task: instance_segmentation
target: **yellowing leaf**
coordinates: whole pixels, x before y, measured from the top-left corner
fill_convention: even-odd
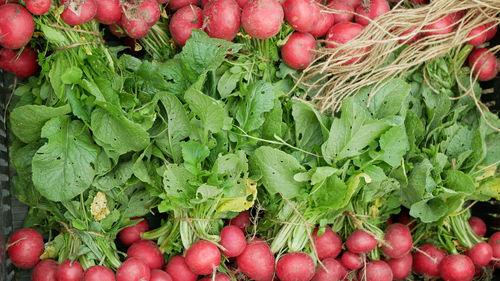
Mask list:
[[[494,176],[497,170],[497,166],[496,165],[492,165],[484,169],[484,173],[481,175],[475,178],[476,181],[481,181],[487,178],[492,177]],[[483,168],[481,166],[477,168]]]
[[[221,199],[217,208],[217,212],[229,212],[227,211],[235,212],[239,212],[247,210],[252,207],[257,197],[257,182],[247,179],[245,181],[245,187],[246,191],[244,194],[242,191],[242,197],[223,198]]]
[[[110,214],[110,212],[107,205],[107,199],[105,193],[101,192],[98,192],[93,199],[93,201],[91,205],[91,214],[93,215],[95,220],[98,221],[102,220],[107,217],[106,216]]]

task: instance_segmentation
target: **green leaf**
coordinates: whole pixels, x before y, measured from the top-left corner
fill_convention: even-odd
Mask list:
[[[185,73],[184,72],[181,59],[175,58],[170,60],[169,60],[162,64],[157,68],[158,73],[162,75],[165,81],[164,86],[166,90],[171,92],[177,96],[182,96],[189,86],[190,85]]]
[[[197,142],[192,140],[181,143],[182,149],[182,153],[184,161],[184,165],[187,170],[193,174],[197,175],[201,172],[202,168],[201,163],[209,156],[210,152],[208,147]]]
[[[40,27],[44,37],[49,41],[56,42],[66,42],[66,39],[64,35],[63,36],[63,32],[62,28],[61,30],[50,27],[44,24],[40,24]]]
[[[248,133],[261,127],[264,122],[264,113],[271,111],[274,105],[275,96],[273,87],[270,83],[259,81],[257,83],[253,84],[245,95],[243,100],[239,103],[236,115],[236,119],[244,131]]]
[[[471,194],[476,190],[475,185],[473,179],[468,175],[458,170],[447,170],[444,174],[444,183],[447,188],[460,192]]]
[[[314,169],[314,172],[311,177],[311,184],[314,185],[315,185],[320,182],[325,180],[326,179],[331,176],[338,171],[338,169],[327,166],[322,166],[324,167],[318,167]]]
[[[370,104],[370,110],[373,114],[374,118],[380,119],[398,114],[401,110],[404,102],[412,87],[402,79],[397,78],[391,80],[377,91],[374,96]]]
[[[133,163],[130,161],[126,162],[123,162],[118,165],[111,171],[105,175],[95,179],[94,184],[99,190],[103,191],[107,191],[117,187],[124,186],[127,180],[129,180],[133,174]]]
[[[238,185],[233,189],[228,192],[226,191],[223,198],[221,198],[217,207],[217,212],[241,212],[247,210],[252,207],[254,203],[257,198],[257,182],[247,179],[245,179],[243,184]]]
[[[448,208],[445,202],[439,197],[437,197],[427,200],[423,200],[411,205],[410,210],[410,215],[415,218],[419,218],[423,223],[431,223],[437,221],[447,214]]]
[[[402,199],[406,206],[408,207],[417,202],[423,199],[425,193],[432,193],[436,186],[435,182],[431,175],[431,173],[433,166],[429,160],[425,158],[419,163],[415,165],[408,178],[408,185],[402,189]]]
[[[404,126],[397,126],[391,128],[381,136],[380,141],[380,149],[381,147],[380,159],[384,161],[388,164],[392,166],[393,168],[401,165],[403,157],[406,152],[408,148],[408,140]]]
[[[86,190],[93,181],[95,174],[93,167],[99,152],[99,147],[94,144],[88,130],[82,122],[78,121],[72,121],[66,115],[49,120],[42,130],[42,137],[47,138],[48,142],[38,150],[33,159],[33,182],[40,193],[45,197],[53,201],[65,201],[70,199]]]
[[[223,130],[230,129],[232,123],[231,119],[228,115],[228,113],[221,102],[214,99],[191,87],[191,88],[187,90],[184,97],[190,108],[200,119],[204,127],[209,130],[213,133],[217,133]]]
[[[427,108],[427,120],[428,118],[427,127],[427,131],[430,132],[441,124],[443,119],[448,113],[450,109],[451,105],[451,101],[449,100],[449,96],[443,93],[437,94],[431,90],[427,84],[422,87],[422,96],[423,94],[425,104]]]
[[[295,102],[292,107],[292,115],[295,122],[295,129],[296,143],[298,147],[303,149],[307,151],[313,151],[316,147],[321,145],[325,141],[328,134],[328,130],[323,124],[321,119],[319,119],[320,115],[312,108],[306,104],[301,102]]]
[[[71,107],[67,104],[57,108],[38,105],[27,105],[16,108],[12,111],[10,115],[11,129],[16,136],[22,141],[26,143],[34,142],[39,139],[42,128],[47,121],[51,118],[67,114],[71,112]]]
[[[269,193],[272,194],[280,193],[285,198],[290,199],[298,196],[305,185],[304,183],[298,182],[294,179],[294,175],[300,172],[304,172],[305,168],[292,156],[280,150],[265,146],[262,146],[255,150],[254,154],[250,157],[250,167],[254,175],[261,177],[262,183]]]
[[[190,207],[190,200],[196,196],[196,188],[189,183],[190,181],[195,179],[195,176],[186,169],[175,164],[170,164],[172,165],[167,165],[163,177],[163,182],[165,190],[165,198],[172,203],[171,205],[178,207]]]
[[[328,177],[324,180],[317,184],[313,188],[314,192],[311,194],[311,198],[316,208],[325,208],[335,210],[346,204],[347,192],[348,187],[338,176],[334,175]]]
[[[215,198],[220,195],[222,190],[215,186],[210,185],[206,184],[201,184],[203,185],[199,186],[196,192],[196,198],[193,198],[190,202],[194,204],[199,204],[207,201],[211,199]]]
[[[286,124],[282,121],[283,115],[282,104],[279,99],[274,99],[274,105],[271,111],[265,114],[264,121],[262,128],[262,137],[266,139],[274,139],[275,135],[282,137],[286,128]]]
[[[239,71],[240,72],[226,71],[221,77],[217,85],[217,89],[219,93],[222,98],[226,98],[230,96],[236,88],[238,83],[240,79],[243,74],[243,70]]]
[[[72,84],[77,84],[81,79],[83,74],[81,69],[75,66],[71,66],[70,68],[66,69],[64,73],[61,76],[61,80],[63,84],[71,85]]]

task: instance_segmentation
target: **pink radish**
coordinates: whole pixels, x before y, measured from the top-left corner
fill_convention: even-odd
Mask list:
[[[390,259],[386,261],[390,267],[392,272],[393,272],[393,276],[394,280],[400,280],[404,279],[410,274],[412,267],[413,261],[413,257],[411,253],[407,253],[407,254],[399,258],[396,258]]]
[[[324,12],[320,12],[320,15],[314,25],[313,29],[310,30],[310,34],[314,36],[316,38],[323,37],[331,27],[334,23],[334,15],[330,13]],[[322,8],[321,11],[325,11]]]
[[[128,258],[118,269],[116,273],[116,281],[149,281],[151,276],[150,269],[147,264],[140,260],[136,258]]]
[[[358,254],[347,251],[345,252],[344,252],[341,258],[341,261],[344,267],[348,268],[346,269],[355,270],[359,269],[363,266],[363,262],[361,259],[360,255]]]
[[[283,7],[285,17],[288,23],[297,31],[304,32],[308,32],[313,29],[315,21],[319,16],[320,10],[318,5],[312,0],[286,0]]]
[[[472,229],[476,234],[477,235],[483,237],[486,235],[487,229],[486,225],[482,219],[478,217],[473,216],[471,217],[470,217],[468,221]]]
[[[170,261],[167,265],[166,264],[165,270],[171,277],[173,281],[195,281],[198,279],[198,275],[191,270],[188,266],[185,261],[185,258],[181,256],[174,256]]]
[[[20,268],[26,269],[35,266],[40,260],[40,256],[43,252],[44,246],[43,238],[39,232],[33,229],[29,228],[25,228],[17,231],[10,237],[8,247],[8,254],[13,264]]]
[[[201,279],[199,280],[202,281],[231,281],[231,279],[227,274],[223,273],[217,273],[215,276],[215,278],[212,278],[212,276],[208,276]]]
[[[164,259],[162,254],[157,244],[149,240],[141,240],[136,242],[131,245],[127,252],[127,258],[136,258],[142,261],[151,269],[159,269],[163,267],[164,263]]]
[[[293,253],[289,253],[282,256],[278,261],[276,267],[276,273],[278,278],[282,281],[311,280],[315,273],[315,265],[313,260],[309,254],[298,252]]]
[[[94,266],[92,266],[87,269],[84,273],[82,281],[115,281],[115,276],[112,270],[106,267],[98,265]]]
[[[58,266],[57,262],[53,260],[47,259],[49,260],[43,260],[38,263],[34,268],[32,272],[31,279],[31,281],[55,281],[56,279],[56,273]]]
[[[246,228],[250,223],[250,212],[248,211],[242,211],[244,212],[240,212],[237,216],[230,220],[230,225],[234,225],[238,227],[243,230],[247,229]]]
[[[344,0],[345,3],[346,1],[346,3],[354,8],[358,7],[360,4],[361,6],[362,0]]]
[[[492,248],[492,253],[494,258],[499,259],[500,259],[500,232],[496,232],[490,237],[489,242],[489,243]]]
[[[316,267],[316,272],[311,281],[322,281],[339,280],[343,280],[347,274],[347,270],[345,268],[341,263],[336,260],[332,258],[328,258],[321,261],[325,267],[324,269],[319,263]]]
[[[144,20],[140,19],[128,19],[124,13],[121,18],[120,23],[121,26],[131,38],[136,39],[140,39],[144,37],[148,34],[150,27]]]
[[[98,0],[97,2],[96,0],[97,7],[96,16],[95,16],[98,21],[104,24],[112,24],[117,22],[120,20],[122,13],[122,9],[120,5],[120,1],[118,0]]]
[[[17,4],[6,4],[1,6],[0,7],[0,28],[0,46],[11,49],[19,49],[26,45],[31,39],[34,32],[34,22],[30,13],[23,7]]]
[[[420,34],[416,33],[413,37],[406,39],[401,39],[397,42],[400,44],[404,44],[403,43],[409,44],[414,42],[420,38]],[[412,220],[408,213],[407,216],[402,217],[404,221],[400,221],[398,222],[408,226],[410,228],[414,227],[414,223],[409,224],[411,221]],[[405,36],[405,35],[413,33],[416,28],[417,27],[412,27],[400,34],[402,35],[399,36]]]
[[[450,14],[442,17],[437,21],[428,25],[424,26],[422,30],[424,36],[444,35],[453,32],[454,28],[455,28],[454,24],[455,22]]]
[[[239,271],[240,271],[250,278],[256,281],[267,281],[271,279],[273,275],[275,266],[275,258],[266,242],[260,239],[255,239],[249,243],[241,255],[236,258],[236,263],[237,261]]]
[[[176,11],[172,17],[170,23],[170,32],[175,43],[183,47],[189,38],[193,29],[201,29],[203,22],[202,15],[202,11],[199,7],[190,5],[191,6],[186,6]]]
[[[344,22],[337,24],[333,25],[328,32],[325,39],[331,42],[326,44],[326,48],[335,48],[339,45],[341,45],[355,38],[360,34],[364,27],[356,23]],[[369,51],[369,47],[365,47],[367,48],[353,50],[352,55],[360,55],[353,57],[347,61],[344,62],[343,65],[348,65],[356,63],[360,61],[365,57],[367,52]]]
[[[205,30],[210,37],[215,38],[223,39],[231,42],[235,37],[240,28],[241,16],[240,8],[234,0],[212,0],[203,8],[203,14]]]
[[[198,0],[170,0],[168,4],[168,8],[175,11],[187,6],[192,5],[196,6],[197,4],[198,6],[199,2]]]
[[[59,266],[56,272],[56,281],[80,281],[82,280],[84,271],[82,267],[78,261],[75,261],[67,260],[62,263]]]
[[[376,248],[377,244],[377,242],[375,238],[370,234],[362,230],[357,230],[350,234],[346,241],[346,246],[349,251],[355,253],[365,253],[370,251]]]
[[[151,276],[150,281],[172,281],[172,279],[170,275],[164,271],[157,269],[153,269],[151,272]]]
[[[313,61],[315,57],[315,53],[313,51],[317,50],[316,42],[313,36],[308,33],[294,32],[288,39],[281,49],[282,58],[286,64],[290,67],[297,69],[303,69],[307,67]]]
[[[136,217],[131,220],[140,220],[136,225],[130,226],[123,229],[118,233],[118,237],[124,246],[129,246],[135,242],[141,240],[141,234],[149,229],[149,225],[148,225],[147,221],[140,217]],[[117,37],[121,37],[125,36],[120,26],[115,24],[109,26],[112,33],[116,35]],[[112,32],[114,28],[115,32]],[[122,34],[122,36],[118,36],[118,35]]]
[[[143,231],[139,232],[141,233],[136,233],[135,230],[130,232],[128,230],[126,231],[122,234],[123,230],[117,235],[120,235],[118,236],[120,240],[124,245],[128,246],[134,242],[140,240],[140,235]],[[122,38],[127,36],[126,32],[125,31],[119,24],[120,23],[116,23],[116,24],[107,25],[111,33],[115,36],[119,38]],[[134,226],[129,226],[132,228],[134,228]],[[124,230],[128,228],[130,228],[128,227],[124,229]],[[123,236],[123,238],[121,237],[120,236]]]
[[[275,0],[250,0],[243,8],[241,16],[241,24],[245,31],[251,36],[260,39],[264,39],[272,37],[277,34],[280,30],[283,22],[284,14],[282,6]]]
[[[470,34],[469,32],[468,38],[471,38],[466,42],[469,44],[474,45],[472,46],[477,46],[481,45],[485,42],[486,42],[487,35],[486,28],[484,25],[481,25],[471,30]]]
[[[26,9],[30,12],[35,15],[42,15],[48,12],[50,8],[51,4],[51,0],[26,0],[25,3]]]
[[[0,50],[0,67],[6,71],[12,73],[17,76],[22,78],[26,78],[32,76],[36,71],[38,67],[37,60],[37,54],[33,48],[29,47],[25,47],[22,52],[18,55],[18,51],[14,51],[10,49],[4,49]]]
[[[482,242],[473,246],[469,251],[468,255],[471,259],[474,264],[480,266],[484,266],[488,265],[493,257],[493,252],[492,248],[488,243]]]
[[[475,269],[474,265],[469,257],[462,255],[454,254],[456,255],[450,255],[444,258],[441,262],[439,266],[440,275],[443,280],[448,281],[468,281],[472,279],[475,273]]]
[[[439,276],[440,271],[439,266],[442,260],[446,257],[446,253],[444,250],[438,249],[432,244],[425,244],[419,248],[419,251],[415,252],[413,259],[413,267],[415,272],[429,277],[435,277]]]
[[[327,7],[331,9],[337,10],[340,12],[336,12],[333,14],[335,23],[348,22],[352,22],[354,17],[354,7],[346,2],[342,0],[332,0],[328,2]]]
[[[390,267],[386,262],[382,261],[373,261],[368,263],[367,263],[366,267],[361,270],[358,275],[358,279],[365,281],[393,281],[393,275],[392,271]]]
[[[95,0],[83,0],[80,5],[75,5],[73,1],[67,0],[62,0],[60,5],[65,7],[64,11],[61,14],[61,19],[69,25],[80,25],[88,22],[92,20],[95,16],[97,12],[97,5]]]
[[[488,30],[487,32],[486,41],[489,41],[494,38],[497,32],[498,28],[498,24],[495,22],[489,22],[491,23],[487,23],[485,26]]]
[[[411,233],[407,226],[399,223],[395,223],[386,228],[385,233],[384,239],[387,244],[382,245],[382,250],[388,257],[393,258],[398,258],[403,256],[409,252],[413,246]]]
[[[372,20],[374,20],[381,15],[390,11],[390,6],[386,0],[370,0],[368,6],[364,6],[363,3],[355,9],[356,13],[365,16],[364,18],[358,15],[355,16],[355,21],[361,25],[366,26],[370,24],[369,20],[365,18],[366,17]]]
[[[187,251],[185,257],[186,263],[191,270],[195,273],[201,275],[205,275],[213,273],[217,268],[221,261],[221,255],[219,250],[216,245],[210,242],[202,240],[199,240],[192,245]]]
[[[315,229],[312,236],[317,253],[320,260],[327,258],[336,258],[340,253],[342,249],[342,239],[338,234],[331,230],[331,228],[327,226],[324,233],[318,237],[318,229]]]
[[[235,226],[227,226],[222,229],[220,236],[221,238],[221,244],[226,250],[222,253],[228,257],[235,257],[240,255],[244,250],[247,244],[243,231],[239,228]]]
[[[499,68],[497,60],[494,54],[490,52],[487,48],[479,48],[471,52],[468,59],[468,64],[472,69],[473,74],[478,76],[478,81],[488,81],[494,79],[497,75],[499,70],[497,69]]]

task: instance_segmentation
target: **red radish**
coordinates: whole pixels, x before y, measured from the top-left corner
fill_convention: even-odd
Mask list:
[[[413,228],[414,224],[415,223],[410,223],[412,220],[408,213],[407,212],[406,216],[399,218],[399,223],[406,225],[410,228]],[[404,44],[403,43],[409,44],[414,42],[420,38],[420,34],[416,33],[413,37],[406,39],[401,39],[397,42],[400,44]],[[416,27],[412,27],[400,34],[402,35],[399,36],[404,36],[408,34],[410,34],[416,30]]]
[[[212,0],[207,4],[203,10],[203,14],[205,30],[210,37],[215,38],[223,39],[231,42],[235,37],[240,28],[241,16],[240,8],[234,0]]]
[[[10,49],[4,49],[0,50],[0,67],[6,71],[12,73],[21,78],[26,78],[32,76],[36,71],[38,67],[37,60],[37,53],[30,47],[25,47],[22,52],[18,56],[18,51],[14,51]]]
[[[135,258],[128,258],[118,269],[116,273],[116,281],[149,281],[151,276],[150,267],[149,269],[148,265],[139,259]]]
[[[482,242],[473,246],[470,250],[468,254],[474,264],[480,266],[484,266],[488,265],[493,257],[493,252],[492,248],[488,243]]]
[[[43,260],[38,263],[34,268],[32,272],[31,279],[31,281],[56,281],[56,273],[58,266],[57,262],[53,260],[47,259],[49,260]]]
[[[212,278],[212,276],[208,276],[201,279],[199,280],[202,281],[231,281],[231,279],[227,274],[223,273],[217,273],[215,276],[215,278]]]
[[[382,250],[388,257],[393,258],[398,258],[403,256],[409,252],[412,248],[413,244],[411,233],[407,226],[399,223],[396,223],[391,225],[386,228],[385,233],[384,239],[387,244],[382,245]]]
[[[411,271],[413,262],[413,257],[411,253],[407,253],[407,254],[399,258],[390,259],[386,261],[390,267],[392,272],[393,272],[393,276],[394,280],[400,280],[404,279],[408,276]]]
[[[134,230],[130,232],[126,231],[122,234],[121,234],[123,230],[118,234],[119,238],[122,243],[123,244],[127,246],[131,244],[136,241],[140,240],[140,233],[136,233],[136,231]],[[127,35],[124,29],[118,24],[112,24],[108,26],[109,29],[112,34],[119,38],[126,37]],[[120,237],[120,234],[124,236],[124,238]],[[132,228],[134,228],[134,226],[129,226]],[[147,222],[145,222],[146,224],[147,226]],[[129,228],[129,227],[125,228],[125,229]],[[142,230],[141,233],[143,232]]]
[[[383,261],[378,260],[367,263],[366,267],[359,272],[358,279],[364,281],[393,281],[393,275],[392,271],[390,267],[387,263]]]
[[[353,7],[354,8],[355,8],[361,4],[362,0],[344,0],[344,2]]]
[[[466,42],[469,44],[474,45],[472,46],[477,46],[481,45],[485,42],[486,42],[487,35],[486,28],[484,25],[481,25],[471,30],[470,34],[469,32],[468,38],[471,38]]]
[[[311,29],[309,33],[315,37],[316,38],[318,38],[324,36],[334,23],[334,14],[329,13],[325,12],[320,12],[320,15],[314,25],[313,29]],[[322,8],[321,11],[325,11]]]
[[[202,15],[202,11],[199,7],[190,5],[182,8],[175,12],[171,19],[170,24],[170,32],[175,43],[183,47],[189,38],[193,29],[201,29],[203,22]]]
[[[151,276],[150,281],[172,281],[172,279],[170,275],[164,271],[162,270],[157,269],[153,269],[151,272]]]
[[[283,46],[281,49],[282,58],[286,64],[290,67],[297,69],[303,69],[307,67],[312,62],[315,57],[313,50],[317,50],[316,42],[313,36],[308,33],[294,32]]]
[[[249,0],[236,0],[236,1],[240,7],[242,10],[246,4],[247,4]]]
[[[483,274],[483,270],[482,267],[475,265],[475,270],[474,277],[479,277]]]
[[[489,22],[491,23],[487,23],[485,26],[488,30],[487,32],[486,41],[489,41],[494,38],[496,34],[498,29],[498,24],[497,26],[496,22]]]
[[[461,20],[465,14],[465,11],[463,10],[461,10],[450,14],[450,16],[453,22],[457,22]]]
[[[85,0],[81,1],[81,5],[76,5],[74,1],[68,0],[62,0],[60,5],[65,7],[64,11],[61,14],[61,19],[69,25],[79,25],[91,21],[95,16],[97,12],[97,5],[95,0]]]
[[[342,239],[338,234],[331,230],[331,228],[327,226],[324,233],[317,237],[318,229],[315,229],[312,236],[317,253],[320,260],[327,258],[336,258],[340,253],[342,249]]]
[[[454,254],[456,255],[449,255],[443,259],[439,266],[440,275],[443,280],[448,281],[467,281],[472,280],[475,273],[475,269],[473,264],[470,258],[464,255]]]
[[[120,21],[120,24],[129,36],[134,39],[139,39],[144,37],[148,34],[150,26],[143,20],[141,19],[128,19],[125,14],[123,14]]]
[[[353,39],[363,30],[363,26],[355,23],[346,22],[337,24],[331,27],[326,36],[326,40],[331,41],[331,43],[327,43],[325,47],[331,48],[335,48],[339,45],[346,43],[348,41]],[[370,49],[370,47],[366,47],[363,49],[356,49],[352,51],[351,58],[343,63],[343,65],[348,65],[356,63],[364,59],[367,53]],[[353,56],[358,54],[360,56]]]
[[[169,0],[158,0],[156,1],[160,4],[168,4],[169,2]]]
[[[165,270],[171,277],[173,281],[195,281],[198,279],[198,275],[192,271],[191,270],[186,263],[184,257],[179,255],[172,258],[168,264],[166,265]]]
[[[352,22],[354,17],[354,7],[346,2],[342,0],[333,0],[329,2],[328,1],[327,7],[331,9],[337,10],[340,11],[333,14],[335,23],[346,22]],[[341,11],[348,11],[346,12],[339,12]]]
[[[316,19],[319,15],[320,12],[319,7],[314,0],[286,0],[283,7],[285,17],[288,23],[296,30],[302,32],[308,32],[313,29]]]
[[[370,0],[368,6],[364,6],[363,3],[360,5],[355,9],[356,13],[357,13],[366,17],[372,20],[374,20],[378,17],[385,13],[390,11],[390,7],[387,1],[385,0]],[[358,23],[364,26],[370,25],[370,21],[367,19],[356,14],[355,19],[356,23]]]
[[[311,280],[315,273],[315,266],[314,261],[311,256],[305,253],[299,252],[289,253],[282,256],[278,261],[276,267],[276,273],[278,278],[282,281]]]
[[[247,209],[247,211],[240,212],[237,216],[230,220],[230,225],[234,225],[238,227],[243,230],[247,229],[246,228],[250,223],[250,213]]]
[[[453,19],[451,15],[442,16],[439,20],[432,23],[423,27],[422,31],[424,36],[443,35],[453,32],[454,28],[455,28]]]
[[[435,248],[435,246],[431,244],[425,244],[419,248],[419,251],[415,252],[413,259],[413,267],[415,272],[429,277],[435,277],[439,276],[440,271],[439,269],[439,265],[446,255],[446,252],[443,250]]]
[[[13,264],[20,268],[26,269],[35,266],[40,260],[40,256],[43,252],[44,248],[44,244],[43,239],[40,233],[33,229],[29,228],[25,228],[17,231],[10,237],[8,247],[8,254]]]
[[[96,14],[95,18],[100,22],[104,24],[112,24],[117,22],[120,20],[122,13],[122,9],[120,5],[120,1],[118,0],[98,0],[97,2],[96,0],[97,8]]]
[[[221,245],[227,250],[222,253],[228,257],[235,257],[240,255],[244,250],[247,244],[243,231],[239,228],[235,226],[230,225],[223,228],[220,235],[221,239]]]
[[[82,280],[84,271],[82,267],[78,261],[75,261],[67,260],[62,263],[59,266],[56,272],[56,281],[80,281]]]
[[[325,268],[318,264],[316,269],[316,273],[312,279],[312,281],[322,281],[339,280],[343,280],[347,273],[347,271],[343,265],[335,259],[331,258],[323,259],[322,262]]]
[[[346,269],[355,270],[359,269],[363,266],[363,262],[361,259],[360,255],[347,251],[345,252],[344,252],[341,258],[341,261],[344,267],[348,268]]]
[[[271,279],[273,275],[275,266],[275,258],[266,242],[260,239],[253,239],[247,246],[241,255],[236,258],[237,263],[239,271],[240,271],[250,278],[256,281],[267,281]]]
[[[137,9],[136,14],[140,16],[149,26],[153,26],[159,20],[161,12],[158,2],[155,0],[142,0],[139,5]]]
[[[219,250],[216,245],[208,241],[200,240],[192,245],[187,251],[185,257],[186,263],[191,270],[195,273],[201,275],[205,275],[213,273],[219,265],[221,261],[221,255]]]
[[[147,265],[148,265],[150,269],[159,269],[163,267],[164,263],[164,259],[162,254],[157,244],[149,240],[141,240],[136,242],[131,245],[127,252],[127,258],[136,258],[142,261]]]
[[[23,7],[17,4],[6,4],[1,6],[0,7],[0,28],[0,46],[11,49],[18,49],[23,47],[30,41],[34,31],[34,22],[30,13]]]
[[[471,216],[468,221],[472,229],[476,234],[477,235],[483,237],[486,235],[487,229],[485,222],[480,218],[479,217]]]
[[[115,281],[115,276],[112,270],[106,267],[98,265],[94,266],[92,266],[87,269],[84,273],[82,281]]]
[[[284,14],[282,6],[275,0],[250,0],[245,6],[242,11],[241,18],[241,24],[245,31],[251,36],[260,39],[264,39],[272,37],[278,33],[281,28],[283,22]]]
[[[0,6],[8,3],[18,3],[18,0],[0,0]]]
[[[499,259],[500,257],[500,232],[496,232],[490,237],[489,242],[489,243],[492,248],[492,253],[494,258]]]
[[[496,58],[494,54],[490,52],[487,48],[480,48],[472,51],[468,59],[468,64],[472,69],[473,74],[478,76],[478,81],[488,81],[493,79],[497,76],[498,72],[498,63]]]
[[[168,4],[168,8],[175,11],[187,6],[192,5],[196,6],[197,4],[198,6],[199,2],[198,0],[170,0]]]
[[[346,246],[349,251],[355,253],[365,253],[370,251],[376,248],[377,244],[377,242],[375,238],[370,234],[362,230],[357,230],[350,234],[346,241]]]
[[[402,208],[400,212],[397,217],[397,220],[399,223],[407,225],[410,229],[413,229],[415,227],[415,223],[414,219],[410,216],[409,211],[407,208]],[[417,38],[421,37],[420,36],[419,34]]]
[[[28,11],[35,15],[42,15],[48,12],[50,8],[51,4],[51,0],[25,0],[25,5]]]

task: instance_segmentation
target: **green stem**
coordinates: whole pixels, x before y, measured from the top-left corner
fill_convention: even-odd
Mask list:
[[[180,221],[178,220],[176,220],[170,232],[166,238],[163,241],[160,246],[160,250],[163,254],[164,253],[167,251],[169,243],[171,239],[177,231],[179,227]]]
[[[170,231],[171,227],[169,224],[166,223],[161,226],[160,227],[153,230],[148,231],[141,234],[141,238],[145,240],[155,240],[166,234],[166,233]]]

